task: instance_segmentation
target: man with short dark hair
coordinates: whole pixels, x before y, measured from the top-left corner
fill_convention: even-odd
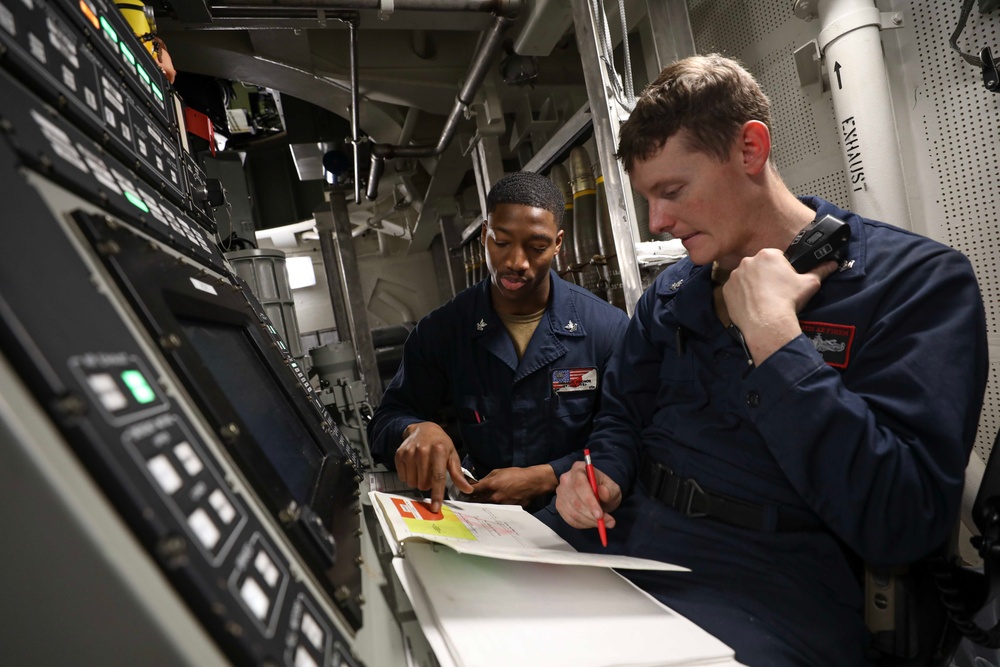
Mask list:
[[[974,271],[963,254],[929,239],[852,213],[816,197],[794,197],[772,166],[768,100],[750,74],[733,60],[712,54],[671,63],[645,90],[621,131],[618,151],[636,191],[648,200],[650,231],[681,238],[689,257],[663,271],[638,301],[621,350],[608,366],[601,409],[589,442],[599,486],[598,502],[579,463],[561,477],[555,508],[571,527],[590,529],[602,516],[611,531],[620,507],[631,520],[624,553],[688,566],[692,573],[629,573],[635,583],[732,646],[739,661],[750,666],[867,665],[860,581],[851,564],[851,553],[872,564],[912,563],[946,542],[958,516],[965,468],[975,437],[988,369],[984,311]],[[851,237],[842,259],[798,274],[782,253],[807,224],[828,214],[849,224]]]
[[[627,323],[626,314],[587,291],[559,278],[550,267],[563,239],[561,224],[565,206],[563,194],[548,178],[528,171],[505,175],[490,190],[481,236],[490,276],[424,317],[406,340],[401,368],[389,385],[368,429],[374,458],[396,468],[403,483],[430,493],[433,511],[438,511],[449,474],[458,489],[477,501],[523,505],[535,509],[549,500],[560,476],[580,457],[580,451],[590,432],[605,365],[619,343]],[[456,446],[437,422],[444,407],[453,407],[466,454],[465,465],[480,481],[471,486],[464,479]]]

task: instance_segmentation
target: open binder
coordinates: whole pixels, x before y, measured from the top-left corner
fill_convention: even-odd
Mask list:
[[[578,553],[550,529],[520,507],[446,501],[439,516],[431,515],[428,503],[405,496],[371,492],[372,503],[395,557],[392,564],[442,667],[543,666],[589,667],[737,665],[732,649],[690,621],[653,599],[611,568],[671,570],[684,577],[685,568],[659,562],[621,556]]]

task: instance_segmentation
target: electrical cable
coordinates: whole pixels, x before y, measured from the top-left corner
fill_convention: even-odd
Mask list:
[[[630,112],[634,107],[634,94],[630,95],[631,99],[627,98],[621,78],[615,69],[609,30],[603,4],[598,0],[591,0],[591,11],[597,23],[596,28],[599,33],[599,39],[600,49],[599,58],[603,63],[606,69],[614,98],[620,106]],[[627,40],[625,33],[625,22],[623,13],[623,40],[625,51],[626,66],[629,70],[627,75],[630,89],[632,88],[631,83],[630,58],[628,53]]]
[[[957,52],[969,63],[977,67],[983,67],[983,62],[979,57],[963,52],[957,44],[957,39],[965,28],[975,0],[964,0],[958,24],[949,41],[950,47]]]
[[[945,557],[939,556],[928,560],[929,567],[940,594],[941,600],[946,610],[948,616],[959,631],[972,642],[991,649],[1000,648],[1000,622],[989,630],[979,627],[974,618],[976,612],[968,610],[966,601],[957,583],[956,571],[959,566],[948,561]],[[984,560],[986,570],[989,571],[989,560]],[[987,582],[991,577],[987,576]]]
[[[632,72],[625,7],[624,0],[619,0],[618,4],[622,30],[622,39],[624,62],[625,94],[629,109],[633,109],[635,104],[634,85],[633,86]]]

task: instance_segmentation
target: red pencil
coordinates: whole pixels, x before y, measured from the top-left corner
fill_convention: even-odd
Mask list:
[[[596,479],[591,460],[589,448],[584,450],[587,475],[592,489],[600,504]],[[602,546],[607,547],[607,538],[605,522],[602,515],[598,520],[598,528]]]

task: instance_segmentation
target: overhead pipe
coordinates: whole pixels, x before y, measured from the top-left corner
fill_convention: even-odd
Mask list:
[[[604,299],[608,298],[606,290],[603,286],[599,269],[592,259],[599,254],[596,186],[590,158],[585,148],[578,146],[570,150],[570,173],[574,204],[573,235],[576,262],[574,269],[577,273],[577,284]]]
[[[465,81],[461,87],[452,110],[446,121],[440,137],[436,145],[428,145],[396,146],[387,144],[373,144],[371,152],[371,162],[367,190],[367,198],[373,202],[377,197],[378,185],[384,170],[385,160],[397,158],[410,158],[431,157],[440,155],[448,148],[464,112],[473,101],[478,88],[482,83],[495,56],[501,49],[505,33],[514,22],[514,17],[521,4],[513,0],[507,0],[497,4],[503,4],[512,14],[508,16],[498,13],[489,29],[484,32],[484,37],[474,57]]]
[[[503,37],[518,14],[525,0],[225,0],[211,9],[251,8],[257,10],[281,11],[293,9],[321,10],[335,12],[329,17],[349,23],[350,31],[352,109],[351,113],[355,190],[355,203],[360,203],[359,125],[358,92],[357,28],[359,20],[357,15],[344,16],[341,10],[358,10],[367,9],[392,12],[398,10],[433,11],[478,11],[495,13],[495,20],[486,32],[439,140],[436,145],[398,146],[383,144],[373,144],[367,194],[369,201],[376,200],[378,184],[384,171],[384,161],[398,157],[430,157],[439,155],[446,150],[457,128],[461,115],[472,102],[496,54],[502,47]]]
[[[552,166],[550,173],[550,178],[564,196],[564,213],[561,227],[564,233],[562,245],[555,258],[555,264],[558,275],[569,281],[575,282],[576,278],[572,268],[574,264],[575,250],[573,236],[574,202],[569,175],[564,165],[557,163]]]
[[[610,215],[607,193],[603,175],[599,173],[600,164],[595,164],[596,213],[597,217],[598,253],[592,260],[597,267],[601,276],[601,281],[606,287],[606,300],[623,311],[627,311],[621,274],[620,265],[618,261],[614,238],[614,231]]]
[[[489,12],[513,17],[523,4],[523,0],[393,0],[389,3],[385,0],[225,0],[217,5],[211,4],[211,8],[222,7],[303,8],[337,10],[368,10],[391,11],[399,10],[422,11],[472,11]]]
[[[823,0],[818,3],[820,30],[817,42],[829,71],[832,99],[846,171],[851,209],[856,213],[912,230],[888,77],[881,41],[881,15],[873,0]]]

